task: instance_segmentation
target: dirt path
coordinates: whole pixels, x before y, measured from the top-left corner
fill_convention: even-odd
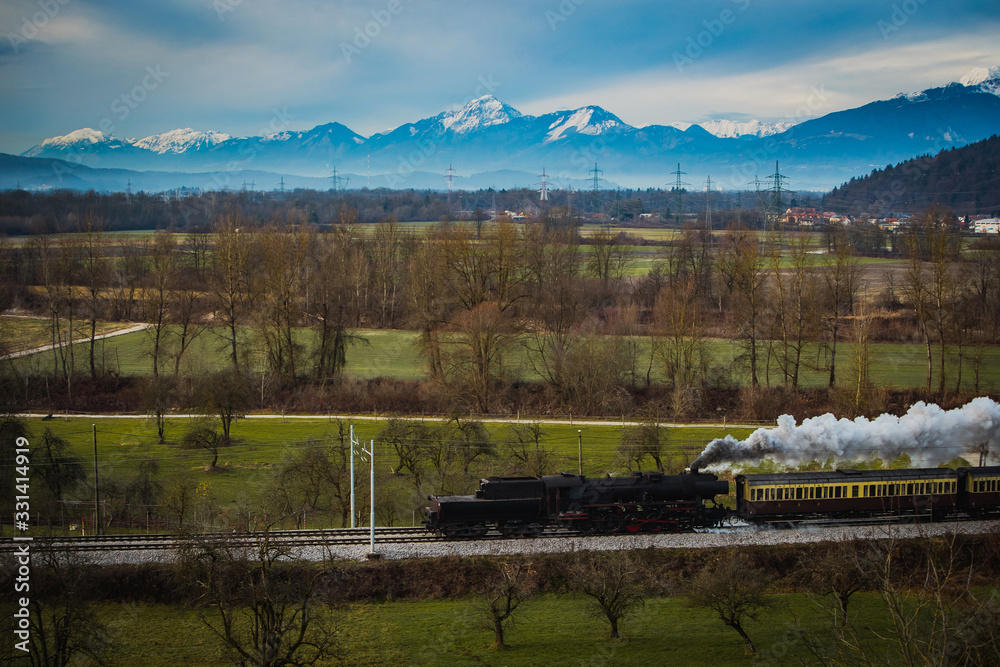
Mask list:
[[[153,326],[146,323],[141,323],[122,329],[102,334],[96,336],[94,340],[99,340],[122,335],[138,332]],[[52,350],[56,346],[49,344],[43,346],[22,350],[5,355],[0,356],[0,359],[12,359],[27,356]],[[89,337],[76,340],[73,344],[80,344],[89,341]]]

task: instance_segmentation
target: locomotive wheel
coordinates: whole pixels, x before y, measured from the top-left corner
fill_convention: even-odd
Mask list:
[[[642,518],[639,514],[631,513],[626,515],[624,519],[625,528],[628,532],[635,533],[648,529],[647,525],[641,524]]]
[[[622,519],[619,515],[610,513],[598,517],[595,521],[596,532],[606,534],[615,534],[620,532],[624,528]]]

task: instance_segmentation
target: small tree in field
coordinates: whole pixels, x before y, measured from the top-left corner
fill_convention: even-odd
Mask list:
[[[514,563],[507,561],[492,567],[483,579],[480,597],[476,604],[478,614],[485,628],[493,632],[494,640],[491,648],[495,650],[504,650],[508,647],[505,641],[505,634],[515,623],[514,613],[530,595],[527,580],[531,573],[527,563]]]
[[[756,619],[759,613],[770,606],[766,593],[769,583],[765,577],[748,563],[745,558],[735,554],[729,554],[712,567],[702,570],[691,583],[688,600],[692,606],[708,609],[715,612],[723,623],[737,631],[751,654],[755,654],[756,650],[744,627],[744,622],[748,619]]]
[[[645,603],[646,591],[639,581],[639,561],[627,551],[620,551],[605,555],[587,554],[576,563],[572,571],[572,580],[575,588],[590,598],[592,602],[591,611],[595,617],[607,619],[610,627],[610,639],[620,639],[619,622]]]

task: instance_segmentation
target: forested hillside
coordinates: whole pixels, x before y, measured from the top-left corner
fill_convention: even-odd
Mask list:
[[[994,216],[1000,214],[1000,137],[995,135],[990,138],[961,147],[944,150],[933,156],[925,155],[881,169],[876,169],[868,176],[853,178],[824,197],[824,208],[853,215],[864,213],[877,216],[892,213],[916,213],[936,203],[951,209],[959,216],[982,214]]]

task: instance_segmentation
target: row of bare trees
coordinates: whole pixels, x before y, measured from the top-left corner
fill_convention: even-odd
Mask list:
[[[428,377],[455,397],[457,406],[483,413],[503,408],[505,387],[531,369],[557,402],[577,412],[616,411],[627,392],[658,382],[678,392],[736,382],[729,359],[715,358],[711,338],[734,338],[749,386],[799,386],[807,370],[826,372],[829,386],[852,386],[861,405],[870,388],[871,343],[877,340],[919,340],[927,347],[927,391],[935,374],[939,393],[970,384],[979,389],[985,349],[1000,337],[1000,248],[982,242],[965,251],[948,214],[932,208],[903,237],[908,259],[902,269],[879,272],[864,264],[846,229],[817,247],[814,234],[753,231],[735,226],[721,235],[688,228],[658,251],[648,276],[634,277],[634,241],[601,229],[581,240],[571,217],[547,217],[547,224],[519,225],[503,220],[475,225],[443,224],[424,233],[412,234],[390,219],[362,234],[348,208],[332,231],[324,234],[295,218],[261,225],[236,213],[220,216],[211,233],[157,234],[152,237],[109,237],[92,217],[72,240],[36,234],[22,247],[2,246],[4,271],[21,287],[20,301],[48,314],[53,377],[63,379],[70,394],[77,364],[69,341],[85,331],[90,378],[109,372],[96,342],[103,319],[146,322],[150,375],[178,375],[191,345],[208,330],[235,374],[260,373],[261,395],[303,382],[330,383],[342,376],[350,345],[363,342],[359,328],[416,330]],[[841,352],[844,341],[853,343],[849,360]]]

